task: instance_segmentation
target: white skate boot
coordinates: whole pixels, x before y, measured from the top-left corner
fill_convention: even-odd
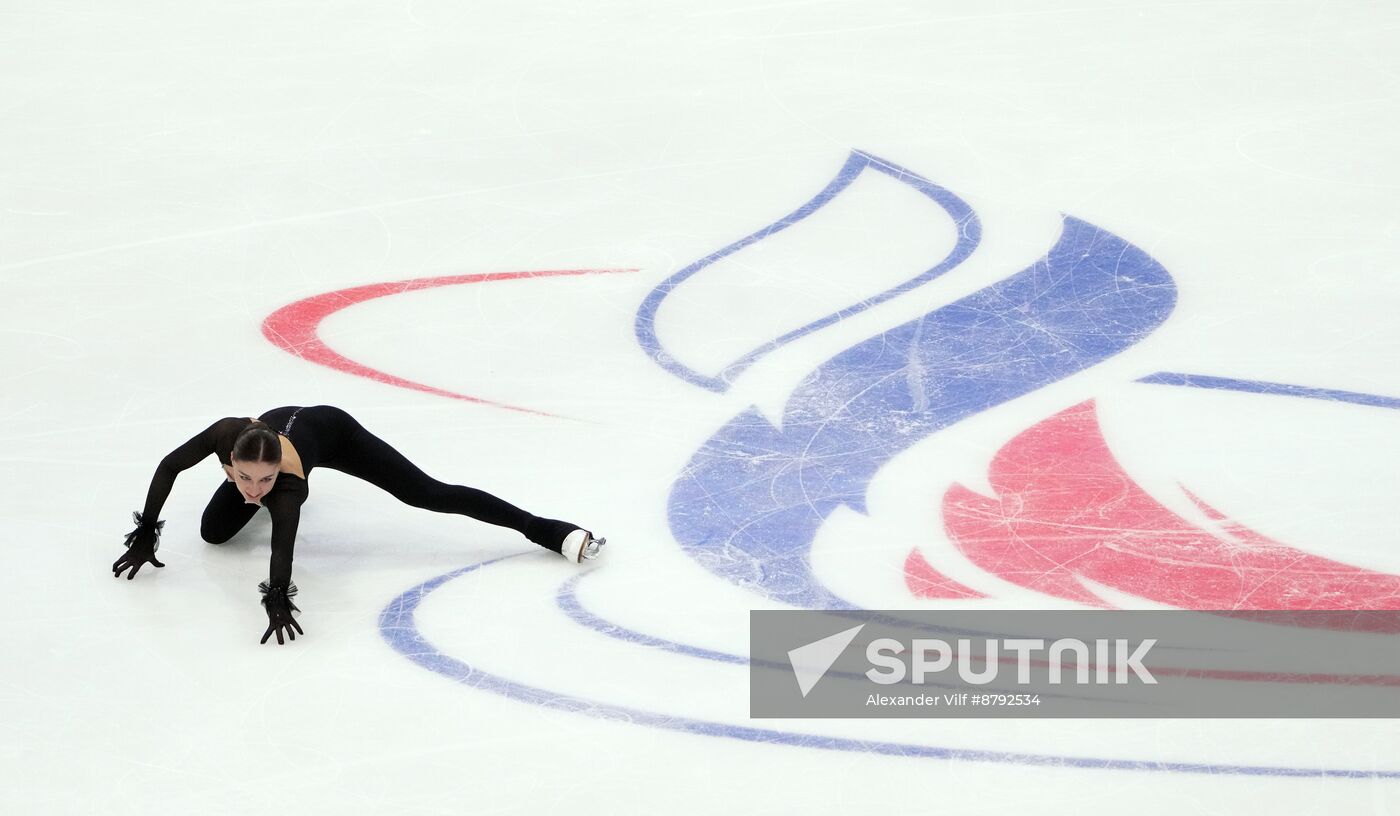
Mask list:
[[[583,560],[590,560],[597,557],[601,549],[606,543],[606,538],[594,538],[587,530],[577,529],[566,536],[561,547],[561,555],[572,562],[579,563]]]

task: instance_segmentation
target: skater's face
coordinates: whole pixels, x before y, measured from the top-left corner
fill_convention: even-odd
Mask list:
[[[232,460],[231,473],[234,482],[242,494],[246,503],[260,504],[262,499],[272,488],[280,470],[277,464]]]

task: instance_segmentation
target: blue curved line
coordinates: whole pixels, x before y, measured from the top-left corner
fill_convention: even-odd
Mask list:
[[[688,382],[716,392],[724,392],[736,377],[762,356],[796,339],[877,305],[932,280],[964,261],[981,241],[981,223],[969,205],[950,191],[908,170],[859,150],[853,150],[833,180],[818,194],[795,211],[774,223],[695,262],[669,277],[651,291],[637,310],[634,328],[639,345],[662,368]],[[942,207],[958,226],[958,240],[948,256],[936,265],[909,280],[787,333],[752,350],[726,366],[718,376],[708,376],[681,363],[665,352],[655,330],[655,316],[661,304],[675,287],[701,270],[727,256],[796,224],[827,204],[850,185],[868,166],[914,188]]]
[[[1221,390],[1229,390],[1266,395],[1298,397],[1350,403],[1373,407],[1400,409],[1400,398],[1357,392],[1319,388],[1297,385],[1172,372],[1160,372],[1138,379],[1137,382]]]
[[[751,661],[745,656],[711,650],[653,636],[615,624],[586,610],[579,601],[576,594],[576,586],[583,575],[578,575],[562,583],[556,593],[556,604],[569,618],[580,625],[624,642],[646,646],[701,659],[748,666]]]
[[[573,621],[579,625],[620,641],[696,658],[745,666],[754,665],[772,669],[788,670],[790,665],[766,660],[755,660],[745,656],[716,651],[654,636],[614,623],[587,610],[577,597],[576,587],[584,575],[578,575],[562,583],[556,592],[556,605]],[[991,633],[922,624],[911,624],[914,629],[942,633],[986,635]],[[1089,697],[1082,695],[1044,693],[1040,696],[1055,699],[1094,700],[1106,705],[1117,705],[1122,701]],[[965,689],[964,685],[926,681],[916,688]],[[864,679],[864,674],[829,669],[824,676]],[[866,615],[861,620],[891,622],[890,617]],[[985,687],[989,690],[1016,690],[999,684]],[[914,683],[906,681],[898,685],[915,689]]]
[[[578,697],[521,683],[484,671],[439,651],[418,631],[415,612],[425,597],[452,579],[516,555],[476,563],[441,575],[412,587],[389,602],[379,616],[380,633],[391,647],[418,665],[458,683],[512,699],[547,708],[674,731],[778,745],[933,759],[977,761],[1031,766],[1243,776],[1378,779],[1400,779],[1400,771],[1307,768],[1171,762],[1063,756],[941,747],[790,732],[675,716]]]

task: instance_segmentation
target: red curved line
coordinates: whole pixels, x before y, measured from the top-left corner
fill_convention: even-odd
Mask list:
[[[347,307],[370,300],[406,292],[443,286],[498,281],[639,271],[635,269],[573,269],[472,274],[421,278],[364,285],[324,293],[294,302],[271,313],[262,324],[263,335],[272,343],[283,350],[314,363],[386,384],[468,402],[541,416],[556,416],[546,412],[457,393],[401,378],[356,362],[333,350],[318,336],[319,324],[329,316]]]

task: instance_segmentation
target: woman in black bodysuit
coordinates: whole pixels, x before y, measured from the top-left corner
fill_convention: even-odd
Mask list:
[[[300,508],[308,496],[307,476],[319,465],[369,481],[407,504],[439,512],[455,513],[519,531],[530,540],[575,562],[596,557],[605,540],[571,523],[535,516],[481,490],[435,480],[340,408],[318,405],[305,407],[289,406],[266,411],[259,419],[224,417],[167,455],[159,465],[151,483],[143,511],[132,513],[138,527],[125,537],[127,550],[113,565],[114,577],[129,569],[130,580],[145,562],[164,567],[154,556],[164,520],[156,520],[178,474],[214,453],[224,467],[228,479],[217,488],[201,518],[201,537],[211,544],[222,544],[244,527],[261,505],[267,507],[272,519],[270,580],[258,584],[270,623],[260,642],[265,643],[274,632],[279,644],[303,631],[290,612],[299,610],[290,600],[298,592],[291,580],[291,568]]]

